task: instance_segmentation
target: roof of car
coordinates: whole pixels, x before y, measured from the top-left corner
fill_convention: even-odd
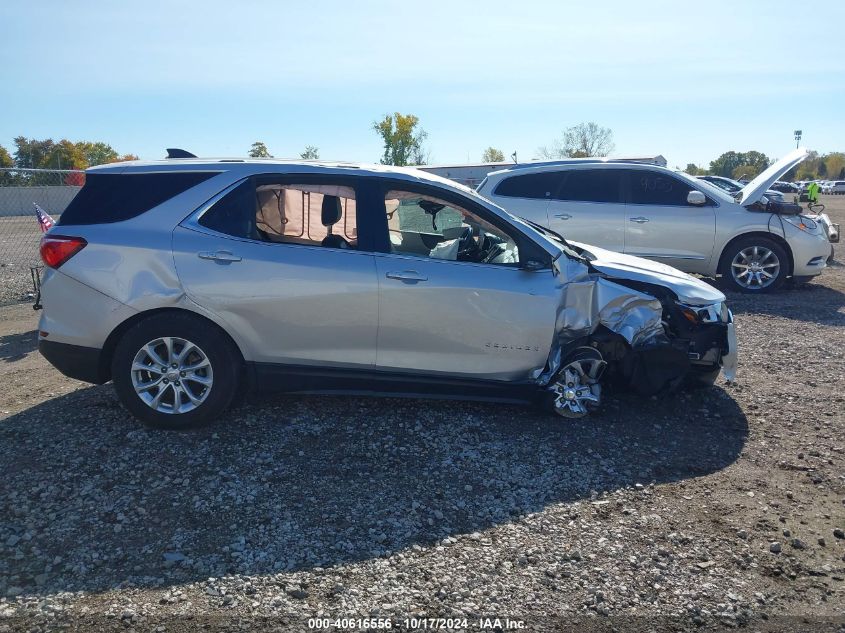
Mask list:
[[[595,158],[581,158],[577,159],[569,159],[545,163],[516,165],[512,168],[495,171],[487,174],[488,184],[515,175],[523,175],[533,173],[539,173],[582,166],[587,167],[621,167],[639,169],[656,169],[673,172],[666,167],[652,163],[646,163],[639,160],[629,159]]]
[[[114,172],[119,173],[141,173],[175,171],[229,171],[243,172],[245,176],[259,173],[266,168],[269,172],[314,173],[326,173],[341,174],[345,172],[373,176],[391,177],[401,180],[424,182],[450,187],[465,192],[475,193],[474,190],[449,179],[411,167],[401,167],[389,165],[319,160],[291,160],[271,158],[178,158],[149,161],[139,160],[113,163],[91,167],[85,171],[93,174]]]

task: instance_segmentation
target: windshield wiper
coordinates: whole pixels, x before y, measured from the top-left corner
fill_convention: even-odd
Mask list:
[[[568,243],[564,237],[555,231],[537,223],[520,216],[519,219],[527,224],[542,234],[548,236],[561,243],[563,251],[570,257],[584,261],[590,261],[586,257],[577,251],[573,246]]]

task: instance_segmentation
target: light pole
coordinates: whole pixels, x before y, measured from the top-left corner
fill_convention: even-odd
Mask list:
[[[796,141],[796,148],[800,147],[799,146],[802,135],[802,130],[795,130],[794,133],[794,137]]]

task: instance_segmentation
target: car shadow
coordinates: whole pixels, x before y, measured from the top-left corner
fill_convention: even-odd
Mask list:
[[[29,353],[37,349],[38,341],[38,335],[36,329],[28,332],[9,334],[0,336],[0,361],[13,362],[22,359]]]
[[[717,472],[737,460],[748,435],[748,421],[728,391],[718,388],[680,394],[664,399],[644,399],[625,394],[609,397],[604,410],[585,420],[565,420],[532,408],[499,404],[324,396],[281,396],[262,398],[235,411],[211,428],[181,433],[155,431],[140,426],[121,408],[110,386],[85,388],[53,399],[0,421],[0,591],[34,596],[81,590],[98,592],[120,587],[165,587],[227,574],[263,575],[298,569],[335,566],[383,556],[465,535],[482,540],[484,530],[563,503],[594,500],[619,489],[672,482]],[[588,505],[572,508],[568,513],[591,512]]]

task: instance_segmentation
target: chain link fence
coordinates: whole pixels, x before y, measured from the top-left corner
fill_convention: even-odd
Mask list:
[[[42,232],[36,216],[34,204],[38,205],[56,221],[85,182],[85,172],[69,170],[13,169],[2,168],[0,172],[0,305],[33,300],[33,286],[32,269],[41,266],[38,246]]]

